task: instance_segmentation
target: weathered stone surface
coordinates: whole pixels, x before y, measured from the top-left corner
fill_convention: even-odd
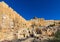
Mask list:
[[[23,28],[28,27],[26,25],[26,21],[23,17],[22,19],[22,16],[21,16],[17,13],[5,3],[4,2],[0,2],[0,40],[7,39],[9,40],[14,38],[14,34],[16,33],[19,28]]]
[[[39,40],[49,39],[47,38],[52,38],[54,34],[57,30],[58,26],[60,29],[59,25],[60,27],[60,20],[46,20],[42,18],[38,18],[34,17],[36,18],[30,20],[26,20],[20,15],[16,12],[4,2],[2,2],[4,1],[0,2],[0,41],[6,40],[10,40],[23,39],[30,37],[35,37],[41,39]]]

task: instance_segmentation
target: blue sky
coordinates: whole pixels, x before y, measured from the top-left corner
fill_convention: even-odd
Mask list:
[[[0,0],[0,1],[4,1],[5,2],[11,7],[18,13],[23,17],[28,20],[34,17],[35,16],[39,18],[51,19],[60,20],[60,0]]]

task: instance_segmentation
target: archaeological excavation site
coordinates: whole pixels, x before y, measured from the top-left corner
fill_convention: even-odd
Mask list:
[[[60,42],[60,20],[47,20],[43,18],[39,18],[35,17],[29,20],[27,20],[24,18],[19,14],[15,11],[13,10],[15,9],[13,9],[8,5],[4,2],[2,2],[4,1],[0,2],[0,42]]]

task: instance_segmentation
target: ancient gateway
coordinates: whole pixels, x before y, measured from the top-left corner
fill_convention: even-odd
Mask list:
[[[3,41],[3,40],[13,40],[13,39],[21,39],[21,38],[25,38],[31,35],[30,34],[32,34],[32,30],[35,36],[39,37],[38,36],[42,36],[42,35],[49,35],[49,36],[52,35],[53,32],[53,29],[50,28],[50,29],[45,29],[48,28],[51,25],[51,26],[57,26],[60,25],[60,20],[44,20],[44,18],[36,18],[35,16],[34,19],[31,19],[31,20],[27,20],[23,18],[21,15],[20,15],[15,11],[4,2],[2,1],[2,2],[0,2],[0,41]],[[35,33],[37,29],[38,30],[37,28],[40,28],[40,32],[39,32],[38,35]],[[30,34],[29,34],[29,31],[30,31]],[[41,34],[40,32],[42,32]],[[51,31],[48,31],[51,30]],[[25,30],[25,31],[24,31]],[[55,30],[56,31],[56,30]],[[34,32],[35,31],[35,32]],[[39,33],[40,33],[40,34]]]

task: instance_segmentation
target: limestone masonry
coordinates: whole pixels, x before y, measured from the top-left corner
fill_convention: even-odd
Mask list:
[[[22,39],[30,36],[30,34],[34,34],[34,36],[39,37],[40,35],[41,37],[45,37],[44,39],[49,38],[49,36],[52,36],[54,32],[55,33],[57,30],[56,28],[57,28],[57,26],[60,26],[60,20],[44,20],[44,18],[36,18],[36,17],[34,19],[31,19],[31,20],[25,20],[23,17],[13,10],[11,7],[9,7],[5,2],[2,1],[2,2],[0,2],[0,41],[3,41],[3,40],[14,40],[14,39]],[[53,28],[53,29],[52,28],[48,28],[49,26],[56,26],[56,28]],[[36,31],[38,31],[39,30],[39,33],[37,34]],[[46,37],[46,35],[49,35]],[[29,33],[29,31],[31,32]],[[45,35],[45,36],[42,36]],[[32,33],[33,32],[33,33]],[[41,33],[40,32],[41,32]],[[40,33],[40,34],[39,34]],[[42,39],[42,38],[41,39]]]

